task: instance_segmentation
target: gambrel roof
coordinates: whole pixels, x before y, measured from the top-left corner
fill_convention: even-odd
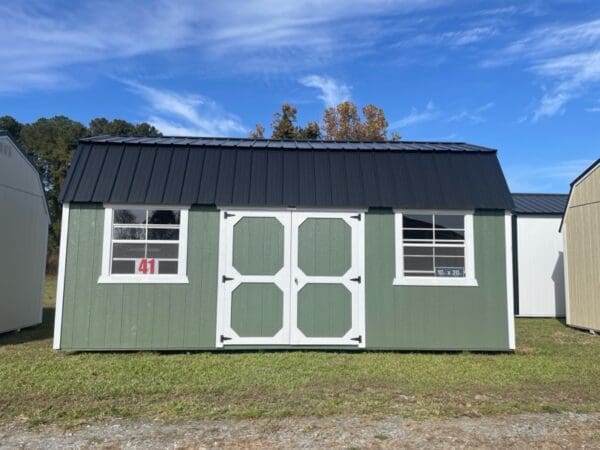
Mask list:
[[[512,209],[513,202],[496,155],[496,150],[464,143],[428,142],[369,142],[257,140],[253,139],[167,137],[149,138],[103,136],[81,140],[59,198],[63,202],[85,202],[127,204],[211,205],[249,207],[362,208],[386,207],[424,209]]]

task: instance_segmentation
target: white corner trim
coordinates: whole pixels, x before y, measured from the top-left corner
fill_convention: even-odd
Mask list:
[[[68,234],[69,216],[70,210],[69,203],[65,203],[62,209],[61,228],[59,254],[59,263],[57,279],[57,290],[55,302],[55,317],[54,326],[53,349],[57,350],[61,348],[61,341],[62,319],[65,280],[66,272],[65,272],[67,252]]]
[[[512,223],[512,216],[511,212],[507,211],[505,213],[505,245],[506,249],[505,253],[506,257],[506,282],[507,312],[508,334],[508,344],[510,349],[515,350],[516,346],[515,331],[514,302],[513,262]]]

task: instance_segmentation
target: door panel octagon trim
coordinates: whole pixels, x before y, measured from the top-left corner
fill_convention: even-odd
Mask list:
[[[365,347],[364,259],[364,213],[360,211],[320,211],[244,210],[229,209],[220,211],[218,300],[217,311],[216,348],[222,348],[227,345],[257,345],[340,346]],[[260,274],[241,274],[234,264],[234,248],[236,244],[235,227],[243,218],[274,218],[283,226],[283,266],[274,275]],[[282,327],[272,336],[240,336],[232,324],[234,291],[241,286],[253,285],[257,288],[246,291],[260,291],[259,284],[274,284],[282,293],[282,309],[275,312],[267,311],[267,319],[263,318],[259,312],[248,309],[251,305],[258,310],[261,305],[274,305],[272,288],[267,296],[251,298],[246,304],[238,301],[238,315],[236,323],[240,323],[239,314],[246,314],[251,323],[246,329],[261,329],[262,320],[272,320],[264,327],[273,331],[273,314],[281,316]],[[260,253],[261,245],[256,243],[256,237],[250,237],[246,247],[258,247],[256,263],[259,267],[273,245],[274,234],[264,230],[263,237],[270,240],[264,242],[264,254]],[[307,276],[300,266],[299,245],[303,245],[312,265]],[[300,236],[299,228],[309,219],[327,219],[313,221],[310,225],[319,224]],[[342,221],[349,230],[349,236],[338,222]],[[253,257],[248,250],[246,257],[251,262]],[[299,323],[302,315],[303,324]]]
[[[353,212],[295,211],[292,215],[292,239],[291,258],[292,284],[290,289],[291,297],[291,327],[290,336],[292,345],[344,345],[364,347],[365,343],[364,322],[364,214]],[[299,231],[302,224],[309,219],[333,219],[342,220],[350,229],[351,234],[350,243],[350,266],[346,272],[338,276],[320,275],[306,275],[299,265],[299,245],[301,245]],[[299,322],[299,295],[302,289],[309,285],[342,285],[350,293],[351,313],[351,325],[348,331],[342,336],[306,336],[301,329]]]
[[[286,244],[290,241],[290,226],[291,218],[289,212],[265,211],[220,211],[220,220],[219,267],[217,318],[217,348],[226,345],[285,345],[289,343],[289,314],[290,245]],[[241,274],[234,265],[234,251],[235,239],[234,234],[235,226],[244,218],[275,218],[283,228],[283,256],[282,267],[273,275],[249,275]],[[240,336],[232,325],[232,296],[234,291],[243,284],[275,284],[282,294],[282,326],[274,336]]]

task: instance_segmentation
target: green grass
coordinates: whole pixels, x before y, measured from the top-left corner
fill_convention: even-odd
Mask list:
[[[154,353],[89,353],[67,354],[51,351],[54,279],[48,281],[44,324],[32,329],[0,336],[0,424],[17,420],[28,424],[53,423],[68,425],[115,417],[157,417],[167,420],[185,419],[394,414],[415,418],[531,412],[600,412],[600,338],[565,327],[561,321],[552,319],[517,319],[517,352],[513,354],[454,353],[398,353],[282,352],[162,354]]]

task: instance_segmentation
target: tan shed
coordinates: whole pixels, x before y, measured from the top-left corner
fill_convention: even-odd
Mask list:
[[[567,288],[567,299],[566,316],[567,324],[575,327],[600,331],[600,158],[572,182],[569,198],[563,219],[562,228],[564,239],[565,273]]]

